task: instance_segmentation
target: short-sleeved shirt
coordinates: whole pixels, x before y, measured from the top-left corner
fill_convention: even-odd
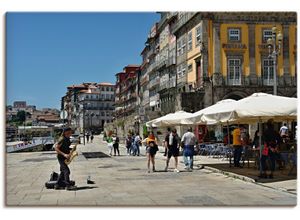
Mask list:
[[[184,145],[195,145],[196,141],[196,135],[195,137],[194,133],[190,132],[186,132],[188,133],[185,133],[182,137],[181,141],[184,142]]]
[[[167,134],[165,137],[165,142],[168,149],[170,145],[170,134]]]
[[[171,134],[169,135],[173,137],[172,143],[173,144],[169,146],[169,149],[173,149],[174,150],[178,149],[178,145],[180,141],[180,140],[177,134],[175,135]]]
[[[66,154],[69,154],[70,152],[70,148],[69,148],[71,144],[70,139],[66,137],[62,136],[64,137],[60,137],[57,143],[58,144],[60,145],[60,151]],[[57,157],[60,159],[65,159],[64,156],[63,156],[59,154],[58,155]]]
[[[139,144],[141,140],[139,135],[137,135],[134,140],[134,144],[137,145]]]
[[[237,146],[241,145],[241,132],[239,128],[235,128],[237,129],[234,129],[232,133],[233,137],[233,145],[237,145]]]

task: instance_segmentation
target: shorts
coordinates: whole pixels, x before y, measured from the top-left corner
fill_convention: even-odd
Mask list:
[[[179,155],[179,149],[177,148],[171,148],[168,150],[168,154],[167,157],[170,158],[173,156],[174,157],[178,157]]]
[[[150,154],[152,156],[156,155],[157,149],[154,147],[147,147],[146,150],[146,152]]]

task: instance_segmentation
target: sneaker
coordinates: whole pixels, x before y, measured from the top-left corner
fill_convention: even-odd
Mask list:
[[[70,191],[75,190],[78,188],[75,186],[70,186],[72,185],[68,186],[67,185],[66,190]]]
[[[177,169],[174,169],[175,174],[176,173],[177,173],[181,172]]]

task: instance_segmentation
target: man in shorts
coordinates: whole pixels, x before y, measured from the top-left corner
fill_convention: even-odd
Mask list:
[[[172,141],[168,146],[167,154],[167,158],[165,170],[167,173],[168,169],[169,163],[171,157],[173,156],[175,160],[175,167],[174,172],[178,173],[180,172],[177,168],[178,164],[179,148],[179,137],[178,137],[176,129],[174,129],[171,131],[173,132],[168,135],[170,136],[165,138],[169,140],[171,139]],[[171,138],[169,137],[172,136]]]

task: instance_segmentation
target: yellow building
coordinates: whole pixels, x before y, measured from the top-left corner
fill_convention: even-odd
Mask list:
[[[277,86],[278,95],[296,97],[297,91],[296,79],[297,73],[296,60],[297,54],[296,47],[297,20],[296,13],[292,12],[199,12],[195,13],[190,13],[179,18],[174,32],[177,39],[186,38],[186,54],[182,54],[177,64],[182,63],[182,56],[186,56],[186,89],[184,90],[192,93],[198,91],[203,93],[203,107],[210,105],[220,100],[227,98],[240,99],[257,92],[273,93],[274,77],[274,67],[273,59],[270,58],[267,40],[272,37],[272,28],[276,26],[276,34],[281,33],[283,38],[280,50],[281,51],[276,60]],[[189,106],[181,108],[189,111]]]

